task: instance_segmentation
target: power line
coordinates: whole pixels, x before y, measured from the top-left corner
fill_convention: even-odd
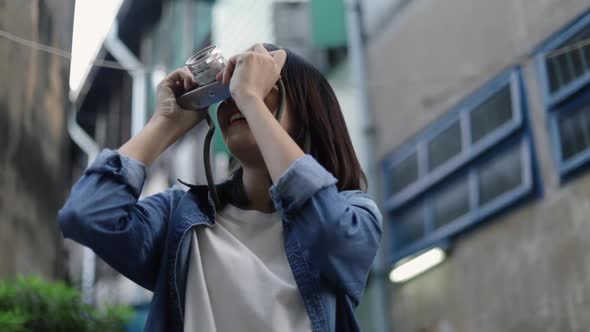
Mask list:
[[[56,48],[52,46],[28,40],[3,30],[0,30],[0,37],[2,37],[27,47],[47,53],[61,57],[71,62],[72,57],[72,53],[68,51]],[[92,66],[126,71],[126,69],[118,63],[114,61],[102,60],[98,60],[94,59],[96,60],[89,62]]]
[[[61,57],[69,61],[72,59],[72,53],[52,46],[28,40],[3,30],[0,30],[0,36],[24,46],[37,50]],[[474,78],[470,77],[460,80],[455,84],[448,87],[436,94],[427,98],[430,105],[444,99],[448,95],[455,91],[462,89],[467,85],[471,83]],[[590,45],[590,37],[554,50],[545,55],[546,59],[550,59],[575,50],[580,50],[584,47]],[[108,68],[115,70],[127,71],[127,69],[115,61],[99,60],[94,59],[89,65],[96,67]],[[527,54],[519,57],[512,63],[520,66],[534,57]],[[371,87],[381,86],[378,79],[372,79],[366,83]]]
[[[0,29],[0,36],[27,47],[41,51],[61,57],[71,61],[72,57],[72,53],[52,46],[28,40],[6,31]],[[549,59],[559,56],[572,51],[580,49],[586,46],[590,45],[590,38],[586,38],[575,43],[554,50],[546,54],[546,58]],[[127,71],[127,69],[115,61],[103,60],[95,60],[90,62],[90,65],[98,67],[109,68],[111,69]]]

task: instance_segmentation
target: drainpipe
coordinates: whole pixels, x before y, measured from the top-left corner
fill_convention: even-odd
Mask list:
[[[115,21],[110,31],[106,36],[104,45],[107,49],[120,65],[124,67],[132,78],[132,102],[131,133],[133,137],[142,129],[146,122],[147,117],[146,106],[147,95],[147,82],[145,69],[140,61],[118,36],[118,22]]]
[[[377,202],[381,202],[380,196],[379,170],[375,162],[374,150],[376,145],[376,128],[370,108],[367,83],[366,60],[366,37],[364,32],[361,0],[347,0],[346,5],[346,12],[348,43],[348,50],[351,72],[351,76],[358,103],[357,108],[361,114],[359,118],[364,140],[362,145],[365,159],[361,161],[366,171],[367,180],[369,185],[368,192]],[[385,246],[383,240],[371,271],[372,277],[372,288],[368,298],[371,304],[371,315],[377,332],[384,332],[389,331],[388,301],[388,286],[385,277]],[[384,229],[384,234],[388,233]]]
[[[67,127],[68,132],[72,140],[87,156],[87,166],[91,165],[101,149],[91,136],[87,134],[83,128],[77,123],[76,119],[77,109],[73,106],[68,114]],[[83,247],[82,268],[81,279],[82,299],[84,303],[91,304],[93,298],[95,275],[95,265],[96,261],[94,252],[88,247]]]

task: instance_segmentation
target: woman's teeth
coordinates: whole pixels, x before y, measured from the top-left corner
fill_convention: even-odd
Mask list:
[[[234,113],[230,118],[229,120],[230,124],[235,121],[238,120],[245,120],[245,117],[240,113]]]

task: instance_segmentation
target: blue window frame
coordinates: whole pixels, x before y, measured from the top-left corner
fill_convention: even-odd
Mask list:
[[[452,237],[523,199],[534,192],[533,151],[530,131],[525,123],[525,101],[520,70],[514,69],[504,73],[478,90],[438,120],[391,153],[382,163],[383,178],[387,179],[385,186],[385,207],[391,224],[392,264],[406,257],[436,245],[446,245]]]
[[[590,12],[573,21],[571,25],[548,40],[537,52],[536,59],[540,80],[541,88],[548,113],[550,133],[554,158],[562,180],[590,164],[590,97],[587,97],[590,93]]]
[[[540,75],[541,86],[545,103],[550,108],[555,106],[562,102],[581,89],[590,82],[590,46],[587,42],[590,37],[590,12],[576,20],[567,28],[549,39],[538,51],[536,55],[536,60]]]
[[[590,89],[581,94],[562,106],[551,110],[549,113],[550,132],[553,145],[553,154],[559,168],[560,175],[564,178],[572,174],[590,164]]]

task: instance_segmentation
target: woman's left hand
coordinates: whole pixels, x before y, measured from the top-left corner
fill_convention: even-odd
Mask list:
[[[236,55],[230,58],[224,71],[218,75],[218,79],[221,79],[224,84],[229,84],[230,91],[233,98],[238,106],[246,101],[254,99],[264,100],[279,79],[281,71],[286,59],[286,52],[283,50],[268,52],[262,44],[256,44],[245,52]]]
[[[296,159],[300,158],[304,153],[278,121],[264,102],[265,98],[277,82],[286,60],[286,52],[282,50],[269,52],[260,44],[256,44],[250,49],[229,59],[228,64],[222,75],[218,75],[217,79],[230,86],[230,92],[240,111],[245,116],[249,126],[264,160],[271,179],[276,183],[280,177]]]

